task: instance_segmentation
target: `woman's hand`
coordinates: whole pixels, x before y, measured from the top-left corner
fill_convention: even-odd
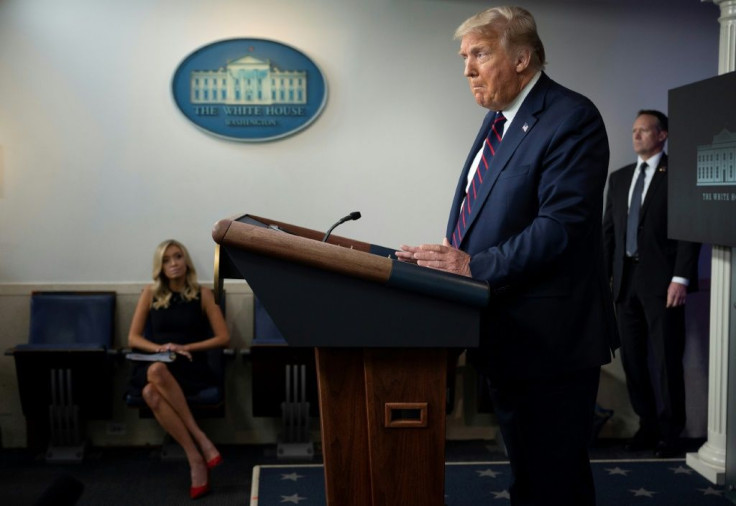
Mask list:
[[[180,350],[176,350],[176,353],[185,357],[191,362],[192,361],[192,357],[191,353],[185,350],[181,349]]]
[[[185,356],[188,360],[192,361],[192,356],[190,352],[185,348],[185,346],[174,343],[166,343],[160,347],[157,351],[160,352],[173,352],[179,355]]]

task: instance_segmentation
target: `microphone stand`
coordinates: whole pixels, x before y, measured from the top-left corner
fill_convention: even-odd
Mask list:
[[[361,218],[361,213],[356,211],[357,212],[352,212],[348,215],[342,218],[331,227],[329,229],[323,237],[322,242],[326,242],[328,239],[332,231],[338,226],[347,221],[356,220]]]

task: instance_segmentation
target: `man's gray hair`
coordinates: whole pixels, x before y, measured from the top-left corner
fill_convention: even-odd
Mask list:
[[[508,51],[520,48],[530,48],[531,57],[530,66],[535,70],[543,70],[546,63],[544,46],[537,32],[536,22],[530,12],[520,7],[510,6],[503,6],[490,8],[469,18],[459,26],[455,32],[454,39],[461,39],[469,33],[475,33],[489,37],[498,37],[503,47]]]

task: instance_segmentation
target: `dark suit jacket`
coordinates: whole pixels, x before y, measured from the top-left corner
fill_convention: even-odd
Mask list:
[[[665,297],[673,275],[689,279],[688,291],[698,290],[698,259],[700,244],[669,239],[667,235],[667,199],[668,195],[667,180],[667,155],[663,153],[641,206],[638,234],[638,253],[640,262],[637,268],[636,288],[639,293]],[[604,217],[604,225],[606,261],[609,279],[612,278],[612,287],[615,301],[620,298],[625,254],[625,240],[628,211],[628,195],[636,164],[630,164],[610,174]]]
[[[618,344],[608,283],[605,275],[601,227],[604,189],[609,157],[607,134],[600,114],[588,99],[557,84],[543,73],[507,129],[481,189],[460,248],[471,255],[470,266],[473,278],[487,281],[494,295],[486,313],[484,334],[479,349],[469,351],[469,360],[492,379],[533,378],[600,365],[610,361],[611,352]],[[465,192],[467,174],[494,116],[489,112],[471,149],[459,180],[447,225],[447,238],[451,237]]]

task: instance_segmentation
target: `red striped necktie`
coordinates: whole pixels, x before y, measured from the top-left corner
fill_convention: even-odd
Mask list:
[[[466,196],[461,207],[456,226],[452,235],[451,243],[453,247],[458,248],[465,234],[470,215],[474,207],[477,197],[480,192],[480,188],[486,178],[490,165],[491,161],[502,138],[503,130],[506,119],[500,111],[497,111],[490,131],[484,142],[481,158],[476,169],[475,173],[467,190]]]

